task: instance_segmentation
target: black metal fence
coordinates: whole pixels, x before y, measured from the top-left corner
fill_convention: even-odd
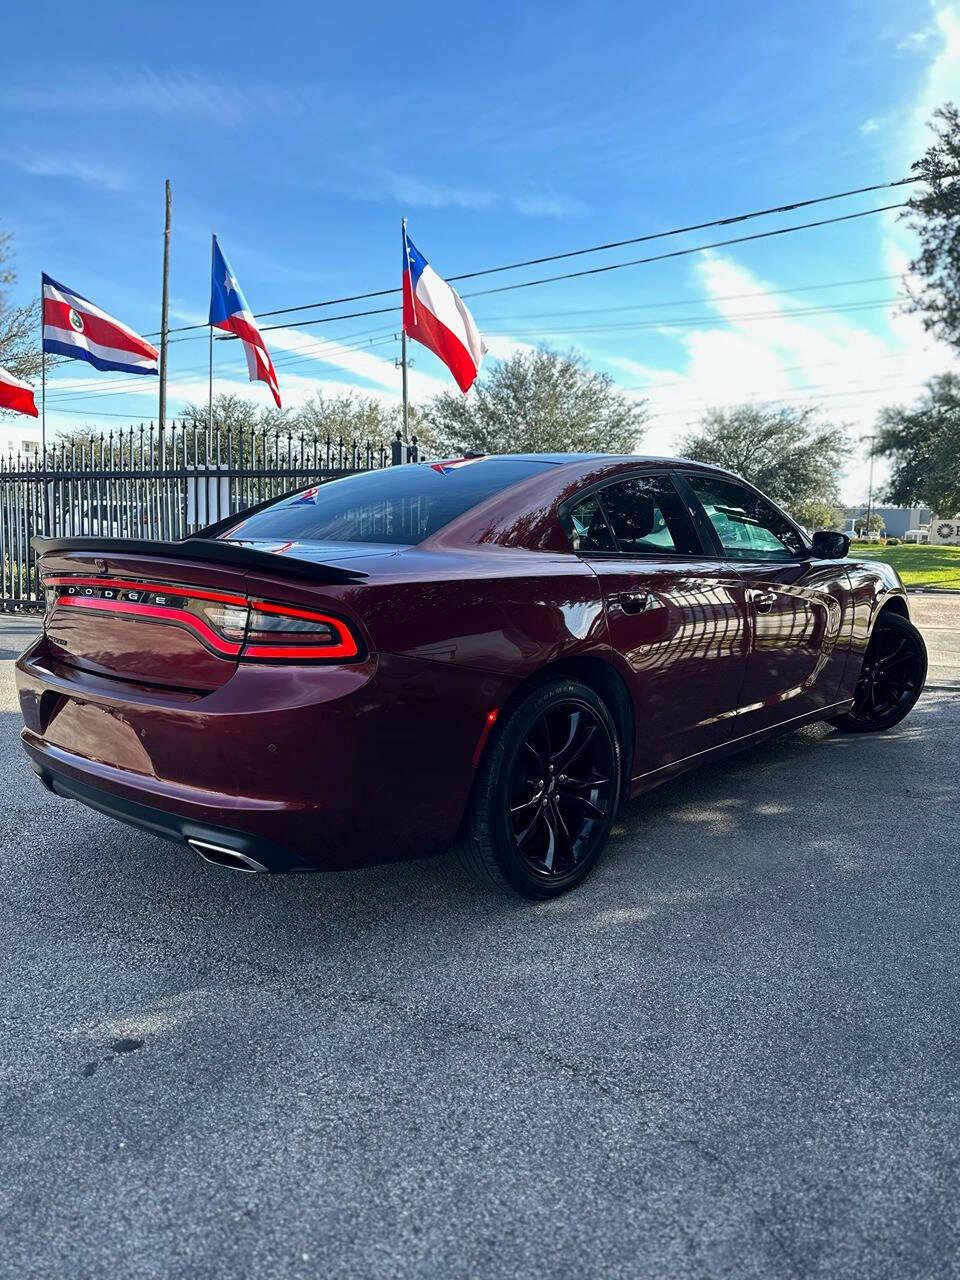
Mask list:
[[[40,606],[35,555],[30,545],[33,536],[95,536],[175,540],[266,499],[346,475],[419,459],[416,437],[408,445],[399,434],[389,444],[313,438],[292,431],[222,428],[209,433],[201,423],[174,423],[162,431],[151,425],[51,445],[46,454],[0,458],[0,612]]]

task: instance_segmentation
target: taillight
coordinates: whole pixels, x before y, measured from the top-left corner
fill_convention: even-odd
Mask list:
[[[256,601],[251,604],[245,643],[240,657],[249,660],[328,660],[350,660],[359,656],[359,645],[346,623],[327,614],[263,601]]]
[[[361,657],[361,646],[347,622],[322,612],[193,587],[121,580],[72,577],[51,577],[44,580],[45,626],[55,607],[64,606],[177,625],[188,629],[217,655],[253,662],[258,661],[350,661]]]

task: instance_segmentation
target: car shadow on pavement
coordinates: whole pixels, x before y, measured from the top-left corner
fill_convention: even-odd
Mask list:
[[[45,791],[18,746],[19,716],[0,715],[0,765],[7,780],[8,802],[0,811],[0,878],[5,896],[89,936],[143,934],[208,968],[216,955],[263,965],[365,963],[371,949],[407,967],[413,954],[435,957],[492,941],[501,929],[524,924],[537,936],[560,919],[583,928],[639,923],[680,904],[759,900],[830,869],[845,874],[872,863],[881,831],[902,810],[929,815],[956,811],[960,788],[953,770],[929,768],[931,703],[922,701],[910,721],[885,735],[845,735],[824,725],[804,728],[673,780],[624,807],[600,865],[576,891],[550,903],[533,903],[505,896],[471,878],[458,852],[349,872],[293,876],[249,876],[209,866],[184,847],[141,833]]]

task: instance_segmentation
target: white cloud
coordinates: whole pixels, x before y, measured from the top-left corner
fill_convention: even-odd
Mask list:
[[[952,1],[935,8],[933,22],[929,30],[930,39],[937,42],[937,47],[927,72],[923,86],[905,128],[900,134],[902,159],[908,163],[912,162],[929,146],[931,138],[927,124],[935,109],[943,104],[960,96],[960,5]]]
[[[372,201],[388,200],[409,208],[457,208],[475,211],[498,209],[511,210],[525,217],[556,219],[578,216],[586,212],[586,205],[577,198],[550,191],[531,191],[519,193],[471,183],[422,179],[408,172],[375,166],[358,178],[346,184],[327,177],[327,185],[352,197]]]
[[[141,111],[151,114],[212,117],[221,122],[236,123],[253,115],[259,118],[289,114],[302,107],[303,93],[295,87],[234,81],[217,81],[197,72],[173,69],[160,70],[146,67],[85,74],[82,78],[64,80],[38,88],[12,85],[0,91],[0,105],[9,108],[40,112],[94,113],[120,111]]]
[[[708,408],[763,401],[817,404],[831,421],[846,424],[852,441],[858,446],[843,482],[848,501],[859,500],[866,483],[865,446],[860,439],[873,428],[879,410],[890,402],[918,397],[926,378],[951,366],[952,353],[927,337],[917,316],[893,314],[886,323],[886,333],[876,333],[841,316],[795,314],[809,304],[770,296],[770,285],[730,258],[710,255],[697,265],[700,282],[717,317],[716,327],[689,332],[667,329],[661,331],[682,346],[682,370],[662,368],[625,359],[610,360],[630,394],[648,400],[652,418],[642,445],[649,453],[677,453],[679,440]],[[745,318],[761,308],[770,315],[761,325]],[[889,257],[890,269],[900,271],[904,260]]]
[[[876,119],[871,117],[864,122],[860,127],[860,133],[865,136],[878,132],[881,127],[880,122]]]
[[[936,27],[933,23],[903,37],[896,46],[898,50],[914,51],[923,48],[936,33]]]
[[[38,177],[66,178],[111,191],[119,190],[126,185],[125,175],[108,167],[76,158],[50,153],[34,153],[27,154],[7,154],[4,158],[26,173]]]

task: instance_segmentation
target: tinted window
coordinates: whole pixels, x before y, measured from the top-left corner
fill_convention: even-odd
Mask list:
[[[589,552],[614,553],[617,548],[599,500],[599,495],[595,492],[577,503],[571,510],[571,517],[574,549],[584,553]]]
[[[418,543],[466,511],[505,488],[542,471],[549,463],[527,459],[483,459],[455,465],[423,464],[384,469],[329,482],[284,499],[240,521],[219,537],[228,540],[246,540],[327,542],[332,541],[407,544]]]
[[[687,479],[702,504],[727,555],[733,558],[748,560],[783,560],[805,555],[807,550],[801,537],[781,513],[763,499],[735,483],[710,477],[689,475]]]
[[[631,478],[611,484],[583,499],[571,512],[576,548],[582,552],[618,552],[622,554],[698,554],[700,548],[695,532],[681,500],[669,478],[652,476]]]

